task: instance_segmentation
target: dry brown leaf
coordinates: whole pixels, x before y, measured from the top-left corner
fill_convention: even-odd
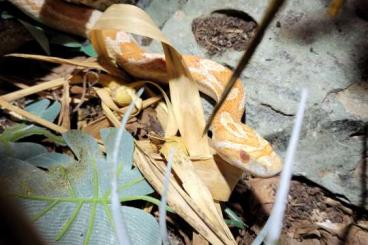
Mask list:
[[[166,142],[161,152],[165,155],[166,159],[168,158],[168,149],[172,148],[176,149],[173,164],[173,169],[176,174],[180,179],[183,187],[192,199],[196,204],[206,215],[210,221],[218,231],[220,233],[222,232],[230,238],[228,239],[232,239],[232,235],[230,231],[225,223],[223,219],[219,214],[216,206],[213,200],[213,197],[204,183],[195,172],[195,169],[187,153],[186,149],[184,149],[180,141],[174,140],[170,142]]]
[[[196,230],[212,244],[235,244],[235,240],[230,239],[216,228],[202,211],[176,182],[172,176],[170,182],[170,187],[168,193],[168,205],[172,208]],[[152,156],[155,149],[150,142],[144,141],[139,141],[135,150],[134,159],[137,166],[144,175],[145,177],[160,194],[163,189],[162,182],[165,169],[165,165],[163,159],[159,160],[155,160]]]
[[[199,234],[195,232],[193,232],[193,238],[192,245],[209,245],[208,241],[205,238]]]

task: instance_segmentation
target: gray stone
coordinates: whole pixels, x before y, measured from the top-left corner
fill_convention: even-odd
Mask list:
[[[157,25],[161,28],[174,13],[179,10],[185,5],[187,1],[185,0],[151,0],[150,4],[146,7],[145,6],[145,11],[149,14],[154,21],[156,25]]]
[[[357,16],[356,9],[358,1],[345,1],[345,5],[340,15],[334,19],[325,14],[328,1],[316,0],[294,0],[288,1],[271,24],[250,63],[242,75],[242,80],[246,87],[247,95],[247,123],[272,142],[281,155],[285,153],[302,88],[308,88],[309,94],[306,114],[295,166],[295,174],[304,176],[327,188],[353,204],[358,205],[363,204],[361,195],[367,187],[368,180],[362,180],[362,176],[368,175],[363,157],[367,150],[366,143],[367,139],[366,130],[368,119],[368,84],[367,80],[368,62],[368,22]],[[174,13],[165,23],[162,29],[178,50],[185,54],[193,54],[208,58],[231,67],[235,66],[243,53],[231,50],[219,55],[210,57],[205,50],[197,45],[191,30],[191,23],[194,18],[210,14],[213,10],[226,9],[242,10],[259,22],[269,1],[263,0],[241,0],[237,1],[217,0],[194,1],[190,0]],[[148,49],[161,52],[160,45],[153,43]],[[211,108],[207,102],[205,111],[209,112]],[[368,204],[364,203],[366,209]]]

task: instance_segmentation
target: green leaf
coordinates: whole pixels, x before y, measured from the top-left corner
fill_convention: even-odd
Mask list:
[[[62,137],[52,133],[48,130],[44,128],[37,126],[33,124],[28,125],[26,124],[20,123],[6,128],[0,136],[0,142],[6,143],[11,142],[17,141],[26,137],[34,135],[43,135],[51,141],[57,144],[62,145],[66,145]],[[60,111],[61,106],[59,102],[54,102],[50,107],[50,100],[44,99],[30,104],[25,108],[25,110],[34,114],[42,118],[51,122],[55,120]]]
[[[90,57],[97,57],[97,54],[95,50],[94,49],[92,44],[88,42],[87,44],[82,44],[84,45],[80,48],[80,52],[81,51],[85,54]]]
[[[62,137],[54,134],[52,133],[48,130],[44,128],[31,124],[32,125],[22,124],[16,124],[16,125],[8,127],[4,130],[2,134],[0,134],[0,141],[4,143],[9,142],[14,142],[27,137],[35,135],[40,135],[44,136],[50,141],[56,144],[61,145],[65,145],[65,143]]]
[[[60,103],[56,101],[50,106],[50,101],[46,99],[43,99],[36,102],[32,101],[30,102],[32,103],[27,103],[25,110],[42,118],[51,122],[55,120],[58,115],[60,111],[61,107]]]
[[[71,164],[59,164],[58,167],[43,165],[49,171],[44,171],[35,167],[28,159],[30,149],[25,153],[19,153],[11,155],[0,154],[0,180],[10,187],[13,195],[17,196],[20,202],[28,213],[47,242],[61,244],[116,244],[117,240],[112,225],[112,218],[110,208],[111,176],[112,164],[109,160],[110,149],[107,150],[106,158],[100,151],[97,142],[90,136],[79,131],[73,130],[63,135],[66,142],[73,152],[77,160]],[[133,140],[131,134],[124,134],[122,140],[127,147],[122,147],[119,162],[120,175],[119,179],[120,201],[145,199],[153,191],[138,170],[131,165],[132,147]],[[122,206],[121,210],[132,244],[161,244],[157,221],[149,214],[137,208]],[[105,141],[115,138],[116,129],[106,129],[101,132]],[[34,151],[40,154],[43,150],[39,148]],[[112,145],[106,142],[106,148]]]
[[[19,19],[18,20],[28,31],[39,44],[43,50],[44,50],[47,55],[50,55],[50,51],[49,42],[44,30],[40,27],[31,25],[29,23]]]
[[[239,229],[243,229],[247,227],[247,226],[236,213],[229,208],[225,208],[225,212],[230,219],[228,220],[226,220],[226,222],[229,226],[233,226],[239,228]]]
[[[38,167],[48,168],[64,166],[65,167],[69,166],[74,163],[74,159],[64,154],[54,152],[50,152],[42,145],[29,142],[13,143],[0,143],[0,154],[1,158],[7,157],[14,158],[25,161]]]

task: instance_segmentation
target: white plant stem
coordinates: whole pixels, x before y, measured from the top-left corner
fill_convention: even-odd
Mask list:
[[[276,244],[278,243],[281,232],[284,214],[286,208],[287,202],[288,193],[290,188],[290,184],[292,175],[292,164],[293,164],[302,125],[308,91],[307,89],[303,89],[301,95],[301,100],[299,104],[294,126],[287,150],[284,166],[280,178],[280,184],[276,196],[275,203],[270,216],[263,228],[259,233],[255,240],[252,243],[252,245],[260,245],[267,235],[266,244]]]
[[[111,206],[113,219],[118,242],[121,245],[130,245],[131,243],[127,231],[126,227],[123,221],[123,218],[121,212],[121,206],[119,198],[118,189],[118,161],[119,151],[121,143],[121,139],[127,122],[131,114],[137,99],[141,96],[143,92],[143,87],[137,92],[137,96],[133,99],[128,108],[122,119],[121,125],[116,135],[114,147],[112,155],[112,162],[113,164],[112,173],[111,188],[112,186],[111,195]]]
[[[163,187],[160,204],[159,207],[159,222],[161,237],[164,245],[169,245],[168,235],[167,231],[166,220],[166,216],[167,212],[166,209],[168,192],[169,188],[171,171],[174,158],[175,149],[174,148],[170,148],[167,165],[165,171],[163,182]]]
[[[287,150],[284,166],[281,174],[279,187],[277,192],[274,206],[271,213],[270,219],[269,232],[266,239],[266,244],[277,244],[281,233],[283,221],[284,213],[286,208],[288,196],[288,192],[289,192],[292,174],[292,168],[302,125],[307,96],[308,92],[307,89],[303,89],[301,95],[301,101],[300,101],[292,133]]]

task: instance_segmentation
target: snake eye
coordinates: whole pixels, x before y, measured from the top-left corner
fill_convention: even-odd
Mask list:
[[[240,158],[242,162],[248,163],[250,160],[250,158],[249,153],[248,155],[245,151],[241,150],[240,151]]]

